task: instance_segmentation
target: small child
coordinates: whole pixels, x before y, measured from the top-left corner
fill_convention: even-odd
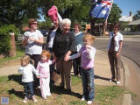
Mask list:
[[[41,62],[40,60],[37,67],[38,73],[39,71],[40,84],[41,94],[44,99],[47,99],[47,96],[51,96],[50,87],[49,88],[50,80],[50,65],[53,64],[53,61],[50,60],[51,55],[49,51],[43,50],[41,56]]]
[[[87,34],[84,35],[83,40],[84,43],[82,47],[79,52],[71,56],[66,57],[65,60],[66,61],[73,59],[74,59],[81,56],[81,72],[82,76],[83,92],[83,96],[81,100],[84,101],[85,99],[87,100],[87,104],[92,104],[92,102],[94,98],[94,59],[96,51],[96,50],[92,45],[95,39],[95,37],[87,33]]]
[[[27,55],[26,55],[22,57],[21,60],[21,66],[18,71],[22,74],[22,80],[24,87],[25,98],[24,98],[23,102],[26,103],[28,102],[26,101],[30,98],[33,98],[31,99],[35,102],[37,102],[36,98],[34,97],[33,82],[34,81],[33,77],[33,73],[37,75],[37,72],[32,64],[30,64],[30,57]]]

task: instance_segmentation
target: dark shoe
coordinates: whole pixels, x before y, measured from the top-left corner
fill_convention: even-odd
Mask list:
[[[70,94],[71,94],[71,89],[67,89],[67,93]]]
[[[116,82],[114,78],[112,78],[108,81],[112,82]]]
[[[64,86],[62,85],[60,85],[60,89],[64,89]]]

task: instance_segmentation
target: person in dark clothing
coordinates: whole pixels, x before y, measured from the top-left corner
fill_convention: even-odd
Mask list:
[[[63,19],[61,23],[61,29],[58,29],[56,33],[56,36],[54,40],[53,51],[56,58],[56,69],[60,72],[61,76],[61,88],[64,88],[66,82],[66,87],[69,93],[71,92],[71,75],[72,61],[64,61],[64,59],[65,57],[70,55],[74,50],[75,52],[74,36],[75,35],[71,32],[70,31],[71,22],[70,19],[66,18],[67,19]]]
[[[112,75],[112,77],[110,81],[117,82],[115,83],[120,84],[120,68],[121,60],[120,56],[122,48],[123,42],[123,36],[119,31],[119,25],[117,24],[115,24],[113,30],[112,34],[111,32],[110,34],[110,38],[108,48],[108,56],[110,64],[111,71]]]
[[[48,36],[46,41],[46,50],[49,50],[51,54],[51,60],[53,60],[55,58],[53,57],[53,50],[52,49],[53,49],[54,40],[56,35],[56,32],[58,28],[58,21],[55,21],[53,22],[54,25],[53,26],[51,29],[49,30]],[[52,65],[50,65],[50,87],[52,87],[54,83],[54,80],[53,80],[53,73],[55,71],[55,63],[53,63]],[[52,89],[52,88],[51,89]]]
[[[75,38],[76,52],[75,53],[79,52],[83,44],[83,39],[84,33],[80,31],[82,30],[80,30],[81,28],[80,24],[76,23],[74,25],[74,34]],[[80,64],[81,57],[79,57],[75,59],[74,58],[73,63],[74,75],[77,76],[78,76],[79,73],[81,76],[81,67],[80,69],[81,62]]]

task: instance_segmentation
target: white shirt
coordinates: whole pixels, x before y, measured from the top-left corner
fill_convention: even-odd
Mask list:
[[[20,71],[18,72],[22,74],[22,82],[33,82],[34,78],[33,80],[33,74],[34,72],[37,76],[38,74],[38,73],[35,69],[33,65],[29,64],[25,66],[21,66],[18,71]]]
[[[115,40],[115,49],[113,50],[118,51],[119,50],[120,46],[119,42],[122,41],[123,41],[123,35],[119,32],[117,32],[114,40]],[[110,34],[110,38],[108,46],[108,51],[110,47],[111,46],[111,42],[112,38],[114,35],[114,33],[112,31]]]
[[[32,40],[31,42],[28,38],[28,43],[25,47],[25,50],[26,54],[27,54],[31,55],[38,54],[40,55],[42,51],[42,45],[40,44],[34,43]],[[37,30],[33,32],[29,31],[25,32],[24,34],[24,38],[27,37],[31,38],[31,37],[37,40],[43,37],[43,36],[39,30]]]
[[[54,31],[53,29],[50,35],[50,38],[48,43],[48,47],[51,48],[53,47],[54,37],[55,39],[56,31],[58,29],[54,29]]]

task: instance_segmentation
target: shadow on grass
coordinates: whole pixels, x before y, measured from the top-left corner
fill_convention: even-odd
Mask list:
[[[80,98],[82,97],[80,94],[72,91],[70,93],[69,91],[65,89],[60,87],[61,86],[54,86],[51,88],[51,92],[54,93],[61,95],[62,94],[67,94]]]
[[[20,84],[22,84],[21,80],[22,78],[22,76],[20,75],[9,75],[8,78],[9,81],[13,80],[14,81]]]
[[[24,92],[22,91],[16,91],[16,90],[12,88],[12,89],[7,92],[11,95],[12,94],[13,94],[17,96],[18,97],[23,99],[24,97]]]
[[[102,77],[98,75],[95,75],[94,78],[96,79],[100,79],[108,81],[110,80],[110,78]]]
[[[73,92],[68,92],[67,90],[60,87],[61,86],[56,86],[54,85],[50,87],[52,93],[55,93],[60,95],[63,94],[68,94],[79,98],[83,97],[78,93],[76,93],[72,91]],[[14,81],[20,84],[21,85],[22,85],[24,84],[20,81],[22,80],[22,76],[20,75],[9,75],[8,78],[9,81]],[[24,96],[24,90],[22,91],[16,91],[16,90],[12,88],[12,89],[8,91],[10,95],[11,94],[14,94],[18,97],[23,98]],[[41,97],[41,94],[40,89],[36,88],[37,89],[34,89],[35,96],[36,95]]]

